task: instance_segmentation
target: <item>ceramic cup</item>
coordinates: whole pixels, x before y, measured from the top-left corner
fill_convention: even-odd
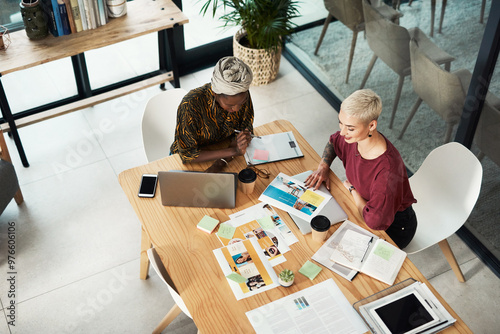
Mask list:
[[[242,170],[241,170],[238,175],[239,185],[241,191],[245,194],[250,194],[252,193],[254,189],[255,183],[257,177],[256,172],[251,169],[247,168]]]
[[[315,242],[322,243],[326,239],[327,233],[331,225],[330,221],[327,217],[320,215],[318,215],[311,219],[312,238]]]

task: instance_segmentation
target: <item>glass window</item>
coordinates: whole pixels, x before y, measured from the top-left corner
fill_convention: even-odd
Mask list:
[[[23,27],[22,18],[20,12],[20,8],[19,6],[20,0],[0,0],[0,24],[6,27],[12,31]]]

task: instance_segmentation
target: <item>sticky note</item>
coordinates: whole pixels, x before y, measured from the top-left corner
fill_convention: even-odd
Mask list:
[[[269,151],[265,150],[255,149],[253,157],[254,160],[267,161],[269,160]]]
[[[382,243],[379,243],[375,249],[374,252],[374,254],[386,260],[387,261],[389,261],[393,254],[395,250],[391,247],[386,244]]]
[[[299,270],[300,273],[309,278],[312,280],[317,276],[322,269],[322,268],[316,265],[310,261],[308,260]]]
[[[237,283],[244,283],[248,280],[246,278],[234,272],[230,274],[225,277],[236,282]]]
[[[212,233],[212,232],[216,227],[219,223],[219,221],[218,220],[206,215],[205,215],[200,221],[197,225],[197,229],[198,228],[203,231],[208,233]]]
[[[300,197],[300,199],[313,205],[317,207],[323,202],[324,199],[325,198],[320,195],[317,194],[310,190],[306,190],[304,194]]]
[[[272,216],[267,216],[257,219],[257,221],[264,230],[270,230],[275,228],[275,225],[271,217]]]
[[[224,223],[222,223],[221,225],[220,223],[219,229],[217,233],[218,236],[227,239],[232,239],[233,236],[235,232],[236,228],[228,224]]]

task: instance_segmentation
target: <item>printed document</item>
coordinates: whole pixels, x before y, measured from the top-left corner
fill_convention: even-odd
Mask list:
[[[257,334],[278,334],[301,333],[334,333],[351,334],[366,333],[368,329],[359,315],[353,308],[332,279],[329,279],[322,282],[297,292],[273,302],[250,311],[246,312],[247,317],[255,330]]]

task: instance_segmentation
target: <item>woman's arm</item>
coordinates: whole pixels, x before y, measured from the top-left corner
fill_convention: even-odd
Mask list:
[[[326,188],[330,191],[330,184],[328,174],[329,176],[330,167],[332,163],[336,156],[336,154],[332,143],[328,142],[325,147],[322,158],[316,171],[314,172],[306,179],[305,184],[308,187],[314,187],[314,190],[316,190],[320,187],[321,183],[325,182]]]

